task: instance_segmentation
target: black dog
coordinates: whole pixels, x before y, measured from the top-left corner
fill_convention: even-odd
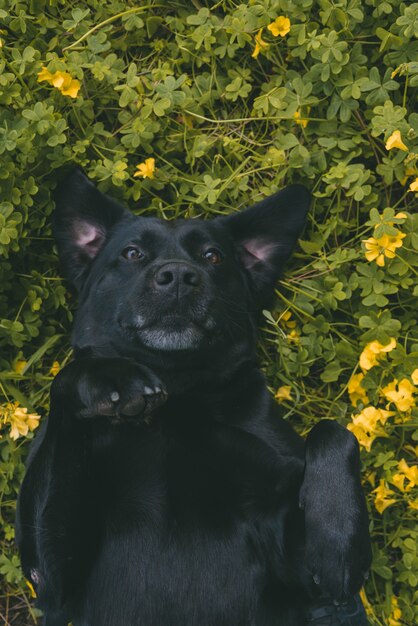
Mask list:
[[[111,626],[299,626],[305,623],[310,600],[321,594],[342,601],[358,591],[370,562],[367,514],[360,482],[358,446],[353,436],[334,421],[324,420],[314,427],[305,443],[280,416],[257,365],[255,346],[257,316],[271,301],[275,283],[302,230],[310,198],[302,186],[290,186],[248,210],[209,221],[170,221],[135,216],[98,190],[79,172],[73,173],[58,189],[54,230],[65,274],[78,289],[80,303],[72,336],[76,359],[61,371],[51,387],[51,414],[34,442],[19,499],[17,533],[24,573],[34,583],[47,626]]]

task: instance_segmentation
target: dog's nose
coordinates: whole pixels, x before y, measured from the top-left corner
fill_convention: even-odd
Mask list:
[[[154,285],[157,290],[163,292],[170,293],[179,297],[188,294],[201,284],[201,278],[199,272],[191,265],[185,262],[173,261],[164,264],[157,269],[154,275]]]

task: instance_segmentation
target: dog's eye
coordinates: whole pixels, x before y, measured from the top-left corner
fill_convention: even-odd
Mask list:
[[[204,259],[215,265],[221,263],[223,258],[222,253],[218,250],[214,248],[213,248],[206,250],[202,255]]]
[[[144,255],[137,247],[133,246],[127,246],[121,253],[123,257],[130,261],[138,260],[143,258],[145,256]]]

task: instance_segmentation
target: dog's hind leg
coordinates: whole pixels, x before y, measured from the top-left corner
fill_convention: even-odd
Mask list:
[[[303,482],[300,492],[300,505],[303,510],[305,530],[305,562],[313,580],[321,591],[337,601],[345,601],[360,590],[371,561],[371,554],[366,503],[361,484],[359,446],[353,435],[334,420],[322,420],[309,433],[306,444],[306,462]]]
[[[348,601],[340,604],[336,604],[329,599],[319,599],[311,603],[307,611],[306,618],[306,626],[368,626],[368,620],[359,595],[351,597]]]

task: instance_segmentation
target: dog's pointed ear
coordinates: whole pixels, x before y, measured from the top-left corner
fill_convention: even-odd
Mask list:
[[[272,299],[274,292],[274,287],[304,227],[307,213],[310,205],[311,195],[303,185],[291,185],[242,212],[230,215],[222,219],[232,235],[238,250],[238,254],[249,278],[251,290],[255,298],[256,306],[260,308],[268,306]]]
[[[75,169],[59,184],[54,194],[56,208],[52,220],[52,228],[64,274],[79,291],[93,261],[105,244],[113,227],[122,220],[128,218],[131,214],[126,209],[111,198],[100,192],[81,170]]]

